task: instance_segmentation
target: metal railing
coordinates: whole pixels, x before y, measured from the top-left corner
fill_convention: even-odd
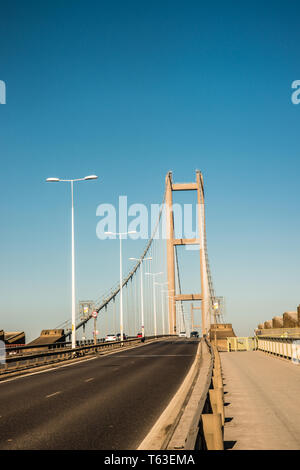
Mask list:
[[[96,344],[82,346],[78,346],[73,349],[68,345],[71,343],[57,343],[48,345],[36,346],[28,346],[29,349],[39,349],[48,347],[46,351],[28,352],[28,354],[10,355],[7,356],[4,364],[0,364],[0,376],[8,373],[14,371],[22,370],[34,367],[46,365],[50,363],[63,361],[76,358],[83,356],[120,348],[133,346],[139,343],[146,342],[150,340],[163,338],[172,336],[174,335],[158,335],[156,336],[150,336],[143,338],[133,338],[121,341],[103,342],[99,342]]]
[[[20,355],[31,354],[33,350],[45,350],[46,353],[48,349],[49,350],[58,349],[62,348],[71,347],[71,341],[59,341],[55,343],[36,344],[28,345],[5,345],[6,353],[7,357],[14,355]],[[76,347],[83,346],[89,346],[94,345],[94,339],[88,340],[76,340]],[[105,342],[105,338],[97,338],[97,344]],[[136,337],[129,336],[125,339],[134,339],[138,337]]]
[[[188,393],[185,406],[175,430],[166,447],[161,448],[171,450],[177,449],[184,450],[224,450],[223,438],[225,418],[224,405],[224,397],[220,358],[217,348],[211,343],[206,340],[202,340],[202,348],[200,361],[197,363],[198,372],[192,380],[191,387]]]
[[[203,375],[200,380],[198,386],[201,385],[201,392],[199,401],[189,429],[186,438],[185,449],[195,449],[199,450],[206,447],[205,436],[203,431],[202,416],[204,414],[211,413],[211,409],[209,395],[209,391],[213,386],[212,381],[215,362],[215,351],[212,346],[206,339],[205,343],[208,349],[209,355],[205,360],[204,355],[201,365]]]
[[[300,338],[284,337],[279,337],[257,336],[257,349],[264,352],[289,360],[290,360],[295,364],[300,364]]]
[[[257,348],[257,342],[255,337],[227,337],[227,350],[228,352],[237,351],[249,351],[256,350]]]

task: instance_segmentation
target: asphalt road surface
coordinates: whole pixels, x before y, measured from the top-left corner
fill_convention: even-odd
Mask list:
[[[105,356],[98,356],[89,360],[43,372],[17,378],[0,383],[0,449],[92,449],[119,450],[136,449],[155,423],[181,384],[194,359],[198,344],[197,340],[176,339],[162,341]]]
[[[268,356],[259,350],[249,352],[241,352],[221,353],[221,359],[225,385],[225,413],[226,421],[224,431],[225,447],[235,450],[300,450],[300,366],[274,357]]]

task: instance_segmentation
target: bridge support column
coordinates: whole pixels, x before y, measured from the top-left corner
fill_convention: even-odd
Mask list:
[[[207,273],[206,258],[205,254],[206,250],[206,237],[205,214],[204,191],[202,174],[198,171],[196,172],[197,190],[198,216],[198,224],[200,244],[200,269],[201,275],[202,311],[202,335],[207,335],[210,327],[210,318],[209,313],[210,309],[209,302],[209,294]]]
[[[171,173],[168,173],[166,177],[166,224],[167,234],[166,232],[167,240],[167,267],[168,289],[168,293],[169,295],[168,300],[169,310],[168,308],[169,316],[169,334],[176,334],[176,312],[175,289],[175,261],[173,239],[174,241],[174,221],[172,205],[173,204],[172,191],[172,178]]]
[[[166,211],[167,245],[167,267],[168,281],[169,303],[169,318],[170,334],[176,334],[176,301],[201,300],[202,318],[202,335],[206,335],[210,327],[210,309],[208,280],[206,260],[205,212],[204,209],[204,197],[203,180],[201,172],[196,170],[196,183],[181,183],[173,184],[171,171],[166,175],[166,191],[165,195]],[[201,289],[201,294],[176,295],[175,288],[175,259],[174,250],[176,245],[195,245],[199,245],[200,253],[200,267]],[[198,226],[199,238],[189,239],[174,239],[174,233],[173,199],[172,191],[189,191],[191,190],[197,191],[198,221]]]

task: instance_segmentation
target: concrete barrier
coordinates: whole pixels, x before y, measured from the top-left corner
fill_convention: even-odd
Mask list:
[[[209,337],[211,342],[218,347],[218,350],[226,350],[227,346],[227,337],[234,337],[236,336],[232,326],[232,324],[223,324],[219,323],[221,324],[211,324],[210,330],[209,333]]]
[[[283,327],[286,328],[292,328],[300,326],[299,324],[299,320],[298,315],[299,317],[299,313],[298,311],[296,312],[285,312],[283,315]]]
[[[282,328],[283,326],[283,316],[275,316],[274,318],[273,316],[272,323],[272,328]]]
[[[264,323],[258,324],[257,330],[258,330],[260,335],[263,334],[261,330],[273,329],[274,330],[279,329],[283,329],[300,328],[300,306],[299,304],[296,311],[292,311],[284,312],[282,316],[276,316],[270,321],[265,321]]]
[[[206,446],[206,450],[224,450],[224,446],[222,428],[222,419],[220,413],[213,413],[211,414],[202,414],[201,418],[202,420],[203,432],[205,436]]]
[[[207,375],[205,388],[200,380],[199,384],[202,388],[202,401],[199,406],[194,399],[194,408],[191,402],[185,412],[168,447],[168,450],[172,449],[217,450],[224,450],[223,439],[223,431],[225,420],[224,397],[222,373],[220,356],[218,349],[215,344],[207,343],[210,349],[211,359],[211,364],[209,369],[203,370],[203,374]],[[192,413],[195,414],[192,423],[187,433],[188,426],[184,428],[183,424],[187,422]],[[196,386],[192,395],[198,391]]]
[[[214,389],[209,390],[209,396],[213,414],[220,414],[222,419],[221,418],[221,422],[223,427],[225,422],[224,405],[224,401],[222,387]]]
[[[52,344],[61,342],[65,342],[65,334],[64,329],[44,329],[46,330],[42,330],[40,336],[29,343],[28,342],[27,346],[35,346],[39,345],[42,346],[46,344]]]
[[[170,445],[170,442],[173,438],[174,434],[178,429],[178,425],[186,408],[187,404],[190,399],[192,389],[195,385],[195,382],[201,371],[200,364],[202,364],[203,352],[203,342],[201,341],[198,346],[195,359],[185,379],[177,392],[158,420],[154,425],[148,434],[140,444],[137,450],[155,450],[168,449],[169,445],[174,446],[175,449],[182,449],[183,444],[181,440],[185,439],[187,431],[183,431],[183,435],[180,436],[179,443],[176,439]]]
[[[213,346],[214,358],[213,376],[212,379],[213,389],[209,389],[209,396],[210,406],[212,413],[210,414],[202,414],[201,418],[202,420],[202,427],[207,451],[208,450],[224,450],[224,444],[223,440],[225,419],[224,398],[224,394],[221,362],[218,349],[215,345]]]

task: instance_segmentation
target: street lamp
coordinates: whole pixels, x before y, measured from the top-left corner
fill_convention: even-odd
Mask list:
[[[171,333],[170,331],[170,327],[169,316],[167,316],[167,323],[169,334]],[[175,296],[176,295],[167,295],[166,298],[169,299],[173,299],[174,302]],[[168,294],[169,292],[169,290],[165,290],[167,291],[163,291]],[[171,292],[174,292],[174,289],[172,289]]]
[[[163,290],[163,286],[166,284],[170,284],[167,282],[163,282],[165,283],[156,283],[159,284],[161,287],[161,301],[162,317],[162,321],[163,335],[165,335],[165,319],[164,302],[164,293],[169,292],[168,290]]]
[[[120,244],[120,340],[123,341],[123,336],[124,338],[123,331],[123,286],[122,277],[123,279],[122,270],[122,235],[125,235],[137,233],[136,231],[130,231],[128,232],[115,233],[111,232],[105,232],[106,236],[107,235],[119,236]]]
[[[140,265],[141,271],[140,275],[141,277],[141,319],[142,327],[141,325],[142,331],[142,337],[143,339],[145,335],[144,332],[144,309],[143,290],[143,262],[147,260],[152,260],[152,257],[144,258],[139,258],[141,259],[131,257],[130,260],[140,261]]]
[[[90,175],[83,178],[75,179],[63,179],[51,177],[46,179],[46,182],[69,182],[71,185],[71,199],[72,203],[71,210],[71,241],[72,247],[71,245],[72,268],[72,320],[71,324],[72,348],[73,350],[76,346],[76,318],[75,311],[76,313],[75,300],[75,254],[74,231],[74,198],[73,183],[79,181],[90,180],[94,180],[99,177],[95,175]]]
[[[156,303],[155,286],[155,276],[162,274],[163,274],[163,272],[160,272],[156,273],[146,273],[144,274],[153,276],[153,294],[154,312],[154,336],[158,335],[157,334],[157,327],[156,310]]]

